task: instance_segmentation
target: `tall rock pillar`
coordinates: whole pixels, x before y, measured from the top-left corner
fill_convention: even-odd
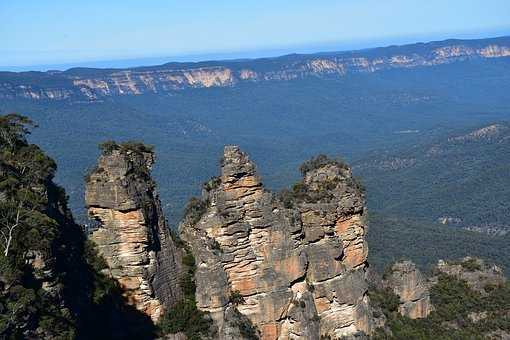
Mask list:
[[[113,144],[103,150],[97,165],[86,180],[86,205],[90,216],[98,221],[99,227],[91,233],[91,239],[97,246],[99,252],[107,262],[110,275],[118,281],[128,302],[155,321],[159,319],[163,312],[176,303],[182,296],[179,282],[181,267],[181,255],[170,236],[161,207],[155,184],[150,175],[154,157],[152,151],[142,145],[121,145]]]
[[[187,217],[180,226],[181,236],[190,246],[196,261],[197,305],[199,309],[209,312],[218,329],[218,339],[250,339],[250,330],[258,333],[263,340],[288,339],[319,339],[323,336],[335,339],[363,336],[372,332],[365,273],[367,253],[364,217],[365,211],[363,195],[353,178],[350,169],[341,163],[322,158],[316,159],[303,170],[304,178],[291,192],[278,196],[265,190],[249,157],[236,146],[226,146],[224,152],[220,176],[205,184],[202,200],[202,214]]]

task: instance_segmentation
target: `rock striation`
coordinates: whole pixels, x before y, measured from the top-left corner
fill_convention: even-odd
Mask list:
[[[128,302],[147,315],[154,321],[158,320],[164,311],[176,303],[183,296],[179,284],[181,265],[181,254],[171,237],[161,209],[159,198],[154,182],[149,175],[154,160],[153,153],[147,149],[115,145],[109,150],[104,150],[96,167],[89,175],[86,182],[86,203],[89,215],[99,223],[98,228],[92,231],[90,238],[97,246],[99,252],[107,262],[109,274],[118,281]]]
[[[127,69],[72,69],[62,72],[58,71],[17,73],[8,72],[0,73],[0,98],[4,99],[23,98],[33,100],[54,100],[99,101],[107,97],[147,94],[162,94],[190,88],[228,87],[247,82],[286,81],[311,77],[340,77],[354,73],[372,73],[387,70],[437,66],[461,61],[510,57],[510,40],[507,36],[499,38],[474,40],[449,40],[424,44],[407,45],[357,51],[304,55],[290,55],[277,58],[253,60],[192,63],[171,63],[159,66]]]
[[[318,339],[328,336],[332,339],[362,337],[370,333],[372,328],[366,278],[367,254],[364,196],[353,178],[350,169],[342,163],[319,158],[307,164],[302,182],[295,185],[292,191],[278,196],[265,190],[249,157],[236,146],[225,146],[220,175],[205,184],[201,200],[180,225],[181,237],[188,243],[196,261],[196,297],[198,309],[209,312],[218,330],[218,339],[250,339],[248,329],[254,330],[263,339]]]
[[[402,261],[394,264],[391,268],[391,272],[385,276],[384,285],[392,290],[400,298],[399,311],[401,315],[414,319],[427,317],[433,309],[430,300],[430,288],[428,283],[422,274],[411,261]]]

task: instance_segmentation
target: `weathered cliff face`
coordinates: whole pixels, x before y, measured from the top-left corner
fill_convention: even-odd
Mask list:
[[[235,146],[226,146],[220,176],[205,185],[203,195],[203,215],[189,216],[180,226],[181,237],[189,243],[197,264],[196,279],[197,308],[210,312],[216,324],[220,339],[231,339],[233,333],[239,338],[246,337],[242,331],[248,327],[241,323],[249,320],[258,330],[262,339],[319,339],[321,335],[336,338],[361,336],[371,332],[371,325],[365,275],[367,248],[364,236],[366,229],[363,219],[365,211],[363,196],[353,180],[350,169],[335,163],[325,164],[307,171],[300,186],[303,190],[284,200],[265,190],[249,157]],[[235,319],[228,317],[237,309],[247,320]]]
[[[31,73],[25,78],[22,73],[17,74],[11,73],[0,74],[0,98],[23,98],[35,100],[63,100],[68,99],[94,101],[111,96],[163,93],[190,88],[200,88],[233,86],[241,82],[284,81],[309,77],[324,77],[329,76],[340,77],[350,73],[369,73],[398,68],[409,68],[439,65],[468,60],[478,59],[510,57],[510,41],[506,38],[466,41],[454,40],[376,49],[361,51],[331,53],[319,55],[302,55],[274,58],[269,63],[262,60],[233,62],[223,62],[188,64],[171,64],[153,67],[118,70],[92,70],[85,72],[74,70],[63,72],[49,72],[37,74]]]
[[[417,269],[415,264],[409,261],[402,261],[394,264],[391,269],[391,273],[385,279],[384,284],[394,292],[400,299],[399,311],[401,315],[414,319],[427,317],[433,309],[430,300],[430,289],[429,285],[421,272]]]
[[[170,236],[161,208],[159,198],[153,181],[150,176],[150,171],[153,161],[153,154],[149,152],[134,151],[121,148],[104,152],[100,158],[97,166],[89,176],[86,185],[86,203],[90,216],[99,222],[99,228],[91,233],[90,238],[97,246],[99,252],[105,259],[108,265],[110,275],[119,282],[129,303],[149,316],[156,322],[164,311],[169,308],[181,298],[182,294],[179,284],[181,255]]]

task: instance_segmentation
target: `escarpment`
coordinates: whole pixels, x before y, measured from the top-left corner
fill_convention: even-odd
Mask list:
[[[181,261],[181,255],[171,237],[163,215],[155,184],[149,175],[154,159],[153,152],[141,145],[122,145],[112,144],[105,147],[96,167],[88,176],[86,184],[86,202],[89,215],[100,223],[98,228],[92,232],[90,238],[97,246],[99,252],[107,262],[110,275],[118,281],[128,302],[147,315],[154,321],[158,320],[164,311],[176,303],[183,296],[179,284]]]
[[[342,163],[319,157],[305,164],[302,169],[304,178],[302,182],[278,196],[265,190],[249,157],[236,146],[226,146],[224,152],[220,177],[214,178],[204,185],[202,200],[194,200],[194,206],[188,206],[188,215],[180,226],[181,237],[188,243],[195,258],[197,269],[195,274],[197,308],[210,313],[218,329],[218,337],[222,339],[249,338],[256,332],[263,339],[318,339],[323,336],[334,339],[361,336],[372,332],[365,270],[367,265],[366,227],[364,221],[365,210],[363,194],[352,176],[350,169]]]
[[[165,94],[173,91],[194,88],[232,87],[244,83],[286,81],[314,77],[318,78],[343,77],[348,74],[371,73],[396,69],[410,69],[420,67],[429,67],[467,61],[500,58],[508,58],[510,54],[510,40],[506,37],[489,39],[471,40],[449,40],[424,44],[406,45],[364,50],[305,55],[292,55],[266,59],[189,63],[171,63],[158,66],[123,69],[72,69],[63,72],[57,71],[21,73],[0,73],[0,98],[5,99],[23,98],[33,100],[47,100],[100,101],[108,97],[148,94]]]

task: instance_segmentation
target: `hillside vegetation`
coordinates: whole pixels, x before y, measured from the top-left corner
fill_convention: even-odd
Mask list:
[[[510,154],[510,123],[495,123],[464,131],[447,135],[430,142],[383,155],[373,157],[357,164],[356,171],[362,177],[369,192],[369,207],[381,214],[410,217],[435,222],[440,221],[445,224],[500,235],[510,232]]]
[[[382,272],[388,265],[402,259],[410,259],[427,272],[440,259],[454,259],[469,256],[481,257],[499,265],[506,271],[507,275],[510,271],[510,235],[495,237],[483,233],[468,231],[427,221],[413,219],[402,217],[392,217],[371,213],[369,218],[370,222],[369,226],[368,241],[370,247],[369,262],[377,271]]]

